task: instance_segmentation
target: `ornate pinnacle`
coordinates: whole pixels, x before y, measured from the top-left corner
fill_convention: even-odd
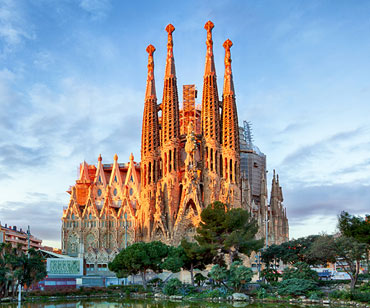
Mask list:
[[[176,76],[174,60],[173,53],[173,39],[172,34],[175,29],[175,28],[172,24],[168,24],[165,29],[168,33],[167,52],[166,66],[165,73],[165,78],[169,78],[174,77]]]
[[[167,46],[168,48],[173,46],[173,43],[172,34],[175,29],[175,28],[172,24],[168,24],[165,29],[168,33],[168,41]]]
[[[154,46],[150,44],[146,49],[149,55],[148,56],[148,70],[147,83],[145,99],[149,99],[151,98],[155,99],[156,97],[155,85],[154,78],[154,62],[153,55],[155,51],[156,50]]]
[[[114,161],[118,161],[118,155],[116,153],[114,156]]]
[[[211,75],[215,74],[215,67],[213,57],[213,48],[212,31],[213,27],[214,29],[214,24],[210,21],[208,21],[205,25],[204,27],[207,31],[207,38],[206,42],[207,48],[206,58],[205,75]]]
[[[225,49],[225,61],[224,59],[225,64],[225,68],[224,85],[223,94],[225,95],[234,94],[234,87],[232,78],[231,61],[232,63],[230,49],[233,44],[231,40],[227,39],[224,43],[223,46]]]
[[[231,75],[231,56],[230,49],[233,44],[231,40],[227,39],[224,43],[223,46],[225,49],[225,74],[230,75]]]
[[[146,51],[148,52],[149,56],[153,56],[153,54],[155,51],[156,50],[154,46],[150,44],[150,45],[147,46]]]
[[[99,155],[98,160],[100,163],[102,161],[102,157],[100,153]]]
[[[214,27],[214,26],[213,22],[209,20],[205,25],[204,28],[208,31],[206,32],[211,34],[211,32]]]

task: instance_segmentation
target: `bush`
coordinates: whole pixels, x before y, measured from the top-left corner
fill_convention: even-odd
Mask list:
[[[172,278],[166,283],[163,289],[163,293],[170,296],[172,295],[176,295],[180,294],[180,289],[182,286],[182,284],[180,280],[176,278]]]
[[[275,269],[271,268],[267,268],[263,270],[262,270],[261,274],[266,280],[268,282],[271,284],[275,284],[279,279],[282,275]]]
[[[220,287],[212,290],[207,290],[203,292],[199,293],[198,293],[197,297],[200,298],[218,298],[220,297],[225,298],[232,294],[224,287]]]
[[[329,294],[329,297],[333,299],[348,300],[353,300],[367,303],[370,302],[370,292],[365,291],[365,292],[358,290],[353,291],[339,290],[335,290]]]
[[[312,300],[318,300],[324,297],[324,293],[321,291],[310,291],[307,293],[307,297]]]
[[[351,300],[351,293],[350,291],[342,290],[334,290],[334,291],[329,293],[329,298],[336,299],[347,300]]]
[[[296,278],[291,278],[293,279],[288,279],[284,280],[278,284],[278,293],[281,295],[285,295],[300,296],[305,295],[310,291],[316,291],[318,288],[317,282],[313,280],[302,279]]]
[[[181,288],[179,289],[179,293],[183,296],[187,296],[197,294],[198,292],[197,288],[196,287],[191,285],[192,284],[183,284]]]

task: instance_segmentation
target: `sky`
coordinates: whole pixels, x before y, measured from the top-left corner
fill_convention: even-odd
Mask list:
[[[104,163],[111,163],[116,152],[121,163],[128,161],[131,151],[140,162],[141,125],[147,69],[146,45],[153,44],[157,49],[154,56],[157,97],[161,101],[167,41],[166,25],[171,22],[176,28],[174,35],[174,53],[180,98],[182,102],[182,84],[197,84],[200,104],[206,47],[205,21],[212,20],[215,25],[213,32],[215,61],[219,87],[221,92],[224,72],[224,51],[222,44],[228,38],[234,42],[231,53],[239,121],[247,120],[252,123],[254,142],[266,156],[270,184],[273,168],[279,173],[290,226],[290,235],[294,238],[322,232],[333,233],[336,229],[337,216],[343,209],[358,216],[370,212],[370,2],[361,0],[303,1],[253,1],[165,1],[51,0],[22,1],[0,0],[0,220],[2,224],[15,225],[24,229],[29,225],[33,234],[42,239],[44,244],[60,247],[61,212],[69,202],[68,186],[74,185],[80,163],[85,160],[90,164],[96,164],[100,152]]]

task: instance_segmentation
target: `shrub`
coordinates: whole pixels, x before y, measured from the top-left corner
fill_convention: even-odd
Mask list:
[[[183,284],[181,288],[179,289],[179,293],[183,296],[193,295],[198,293],[198,291],[196,287],[191,285],[192,284]]]
[[[317,282],[313,280],[302,279],[296,278],[292,278],[290,279],[286,279],[279,283],[278,286],[278,293],[281,295],[285,295],[300,296],[305,295],[310,291],[316,291],[318,288]]]
[[[224,287],[220,287],[212,290],[207,290],[198,294],[197,298],[218,298],[220,297],[225,298],[229,295],[232,294]]]
[[[180,292],[179,291],[182,286],[182,284],[180,280],[176,278],[172,278],[166,283],[163,289],[163,293],[170,296],[180,294]]]
[[[319,291],[310,291],[307,293],[307,297],[312,300],[318,300],[322,298],[323,296],[324,298],[324,293],[322,291],[318,290]]]
[[[275,269],[271,268],[267,268],[263,270],[262,270],[261,274],[266,280],[268,282],[272,284],[275,284],[279,279],[282,275]]]

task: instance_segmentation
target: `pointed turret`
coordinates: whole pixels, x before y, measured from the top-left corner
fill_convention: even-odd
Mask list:
[[[156,100],[157,99],[156,94],[155,84],[154,73],[154,62],[153,55],[156,49],[153,45],[148,45],[148,46],[146,50],[148,53],[148,68],[147,83],[146,88],[145,101],[146,101],[150,99]]]
[[[175,29],[173,25],[169,24],[166,28],[167,33],[168,31],[167,55],[165,73],[164,80],[164,84],[162,106],[162,146],[165,146],[166,142],[171,142],[179,137],[179,110],[178,95],[177,84],[173,51],[173,39],[172,34]]]
[[[102,158],[101,153],[98,158],[98,164],[97,169],[95,175],[94,183],[95,185],[105,187],[107,183],[106,180],[105,174],[103,168],[102,162]]]
[[[211,143],[218,144],[220,140],[220,123],[219,100],[218,95],[216,75],[213,52],[213,48],[212,31],[214,24],[209,20],[204,27],[207,31],[207,39],[206,43],[207,47],[204,78],[203,88],[202,111],[202,128],[204,136],[206,143]]]
[[[143,187],[157,180],[156,167],[158,164],[158,154],[157,150],[159,146],[159,131],[157,107],[157,101],[154,76],[154,64],[153,55],[156,49],[153,45],[149,45],[146,50],[148,53],[148,71],[146,89],[142,128],[141,159],[144,171],[142,174],[142,179]]]
[[[229,39],[224,42],[223,46],[225,49],[225,70],[223,94],[222,121],[222,151],[224,158],[228,160],[227,167],[229,176],[225,179],[233,182],[238,183],[240,177],[239,170],[239,166],[240,162],[239,153],[240,146],[239,141],[239,129],[237,111],[235,99],[231,65],[231,57],[230,50],[232,43]]]
[[[271,190],[271,197],[270,195],[271,200],[277,198],[278,194],[278,192],[276,178],[275,170],[273,170],[273,176]],[[271,201],[270,202],[271,204]]]

